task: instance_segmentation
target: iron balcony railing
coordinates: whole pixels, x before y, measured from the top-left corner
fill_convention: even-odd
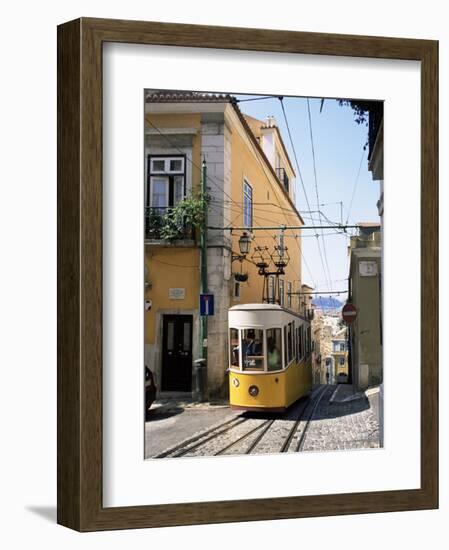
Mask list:
[[[276,174],[279,180],[280,180],[284,187],[287,192],[289,191],[289,179],[286,172],[284,168],[276,168]]]
[[[177,227],[174,231],[174,224],[170,224],[170,215],[172,211],[172,207],[145,207],[145,239],[150,240],[166,240],[170,241],[177,240],[195,240],[195,231],[192,225],[184,222],[181,227]],[[166,231],[167,226],[170,226],[170,231]]]

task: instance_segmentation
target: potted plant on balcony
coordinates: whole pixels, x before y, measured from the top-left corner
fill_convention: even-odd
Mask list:
[[[205,222],[205,213],[209,200],[208,196],[200,192],[190,194],[179,202],[164,215],[162,226],[160,232],[161,238],[170,242],[181,239],[191,239],[195,238],[195,227],[202,226]]]
[[[147,239],[160,239],[160,234],[161,228],[163,224],[163,217],[164,215],[155,208],[147,208],[145,215],[145,235]]]

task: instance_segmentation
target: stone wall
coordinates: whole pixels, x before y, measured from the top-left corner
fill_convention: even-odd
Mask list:
[[[209,231],[207,240],[208,284],[208,292],[214,295],[214,315],[208,318],[208,387],[209,399],[227,394],[227,375],[228,361],[227,338],[228,309],[230,305],[231,281],[231,235],[222,231]],[[230,217],[229,198],[231,194],[231,150],[230,133],[223,121],[209,121],[206,114],[202,119],[201,138],[201,158],[206,160],[207,170],[207,189],[211,200],[208,217],[208,226],[224,227],[230,223]]]

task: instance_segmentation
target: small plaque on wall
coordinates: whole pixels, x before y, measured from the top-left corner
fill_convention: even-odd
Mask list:
[[[169,288],[169,298],[172,299],[178,300],[183,299],[185,299],[185,288]]]
[[[377,266],[377,262],[375,261],[360,261],[359,266],[359,272],[361,276],[376,276],[378,272]]]

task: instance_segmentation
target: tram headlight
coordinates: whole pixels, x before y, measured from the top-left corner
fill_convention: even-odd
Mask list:
[[[237,387],[235,388],[239,387],[239,380],[237,378],[233,378],[232,382],[234,387]]]
[[[256,397],[259,393],[259,388],[255,385],[251,385],[248,390],[249,394],[253,397]]]

